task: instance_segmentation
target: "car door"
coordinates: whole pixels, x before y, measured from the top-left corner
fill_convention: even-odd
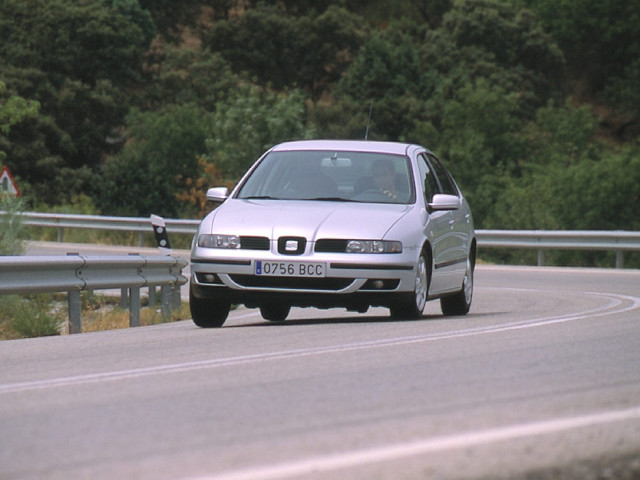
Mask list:
[[[452,228],[453,217],[451,211],[428,211],[428,206],[435,194],[443,193],[434,170],[430,164],[426,153],[419,153],[418,158],[419,184],[424,203],[426,223],[425,228],[425,234],[431,245],[433,256],[433,264],[430,288],[430,294],[437,294],[450,289],[453,281],[451,277],[451,264],[453,247]]]
[[[460,208],[451,211],[451,217],[448,224],[450,228],[447,246],[449,250],[447,255],[448,267],[453,288],[459,288],[462,282],[465,270],[470,241],[470,237],[469,232],[471,224],[471,213],[465,208],[463,208],[462,201]],[[456,196],[462,199],[461,194],[450,174],[436,156],[428,153],[428,160],[434,171],[441,189],[443,193]]]

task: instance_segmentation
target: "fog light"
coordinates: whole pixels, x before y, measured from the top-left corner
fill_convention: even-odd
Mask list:
[[[376,289],[382,289],[384,286],[384,281],[380,280],[375,280],[372,282],[372,286]]]
[[[204,278],[205,282],[210,283],[215,283],[216,279],[216,278],[215,274],[211,273],[206,273],[205,275],[204,273]]]

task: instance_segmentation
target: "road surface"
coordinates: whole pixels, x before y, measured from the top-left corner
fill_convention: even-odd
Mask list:
[[[190,321],[107,332],[0,342],[0,478],[4,480],[89,478],[210,480],[235,479],[425,479],[524,478],[531,472],[544,472],[543,478],[597,478],[593,472],[626,472],[640,476],[640,271],[497,267],[478,266],[474,302],[469,316],[442,318],[437,301],[429,303],[420,321],[389,321],[386,309],[371,309],[365,316],[338,310],[293,309],[290,321],[280,324],[265,323],[255,310],[237,309],[222,329],[198,329]]]

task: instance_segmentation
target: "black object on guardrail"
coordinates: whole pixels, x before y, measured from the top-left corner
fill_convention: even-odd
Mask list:
[[[159,216],[152,214],[150,218],[158,248],[162,250],[166,250],[171,251],[171,246],[169,240],[165,222],[163,218]]]

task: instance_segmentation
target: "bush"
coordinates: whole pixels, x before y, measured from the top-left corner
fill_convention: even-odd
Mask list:
[[[61,313],[52,311],[51,295],[34,295],[24,298],[13,296],[0,296],[0,338],[4,339],[27,338],[45,336],[59,335],[61,326],[64,320]]]
[[[23,218],[20,213],[23,209],[23,202],[18,198],[7,195],[0,194],[0,211],[4,211],[6,215],[0,216],[0,255],[19,255],[24,253],[26,236]]]

